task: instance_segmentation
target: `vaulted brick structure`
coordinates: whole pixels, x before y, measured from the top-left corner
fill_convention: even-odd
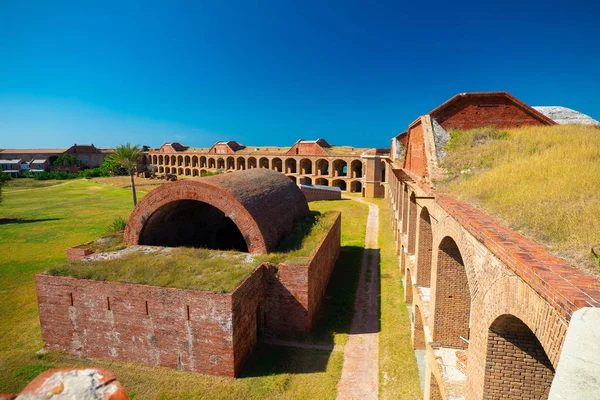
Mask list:
[[[139,362],[213,375],[237,376],[253,350],[260,336],[287,338],[302,337],[310,331],[340,251],[341,217],[339,212],[309,256],[296,258],[277,264],[257,262],[256,268],[230,291],[207,291],[134,284],[128,281],[110,282],[40,274],[35,277],[42,335],[46,349],[63,351],[86,357],[112,358],[128,362]],[[290,179],[274,171],[260,169],[167,184],[152,191],[137,205],[128,222],[124,240],[132,246],[125,250],[142,251],[150,249],[138,245],[211,247],[215,249],[232,249],[260,253],[273,251],[299,220],[309,213],[306,199],[300,190]],[[81,248],[67,253],[71,261],[92,254],[92,250]]]
[[[308,214],[308,207],[302,192],[292,181],[283,175],[271,170],[259,169],[230,174],[223,174],[195,180],[187,180],[161,186],[148,194],[136,207],[130,217],[125,233],[125,242],[131,244],[202,247],[226,249],[231,248],[252,253],[265,253],[275,250],[284,235],[290,231],[297,221]]]

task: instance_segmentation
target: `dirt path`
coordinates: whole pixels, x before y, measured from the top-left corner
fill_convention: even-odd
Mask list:
[[[379,298],[379,281],[378,270],[379,262],[378,239],[378,207],[361,199],[349,198],[352,200],[367,204],[369,208],[365,239],[365,249],[363,253],[359,284],[357,290],[354,307],[355,311],[348,341],[344,348],[344,362],[341,379],[338,383],[338,400],[361,399],[378,399],[378,364]]]

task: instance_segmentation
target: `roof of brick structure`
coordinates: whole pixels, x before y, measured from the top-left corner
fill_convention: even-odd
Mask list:
[[[275,250],[285,234],[289,233],[297,221],[307,215],[309,211],[307,203],[300,189],[285,175],[268,169],[254,169],[183,181],[160,186],[148,194],[135,208],[127,224],[124,238],[126,243],[138,245],[144,227],[154,212],[163,206],[181,200],[194,200],[209,204],[220,210],[235,223],[242,234],[251,253],[267,253]]]

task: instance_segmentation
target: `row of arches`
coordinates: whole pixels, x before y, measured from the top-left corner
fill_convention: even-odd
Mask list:
[[[425,325],[429,326],[432,342],[441,347],[455,350],[469,360],[471,341],[471,328],[482,321],[473,321],[472,294],[463,252],[454,236],[435,235],[433,219],[428,208],[433,202],[419,204],[416,194],[408,184],[395,180],[390,186],[391,209],[396,209],[394,226],[400,249],[400,267],[405,277],[405,303],[413,308],[413,345],[416,350],[426,349]],[[555,370],[543,346],[537,336],[523,320],[512,314],[498,315],[486,328],[487,334],[484,340],[484,360],[472,359],[471,363],[482,363],[484,374],[482,395],[484,399],[547,399]],[[431,377],[430,398],[435,398],[440,391],[435,377]],[[429,302],[416,301],[416,295],[430,296]],[[429,310],[421,310],[419,305],[426,305]]]
[[[317,185],[324,186],[337,187],[344,191],[349,191],[355,193],[362,193],[363,183],[359,180],[353,180],[349,181],[341,179],[314,178],[308,177],[297,177],[293,175],[287,175],[293,182],[298,184]]]
[[[270,169],[287,174],[295,174],[337,177],[345,177],[355,179],[362,178],[364,173],[364,166],[362,161],[357,159],[349,162],[341,158],[332,160],[321,158],[314,160],[310,158],[298,159],[294,158],[266,157],[246,157],[240,156],[218,157],[191,155],[172,155],[152,154],[147,156],[149,164],[157,168],[165,167],[200,168],[230,170],[241,170],[257,168],[263,168]]]

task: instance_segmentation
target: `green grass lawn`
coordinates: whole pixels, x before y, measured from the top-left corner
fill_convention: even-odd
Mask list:
[[[33,275],[65,262],[65,248],[95,239],[102,235],[113,220],[119,216],[127,218],[132,209],[130,192],[126,189],[80,180],[74,180],[51,186],[10,186],[4,190],[4,200],[0,208],[0,392],[17,393],[36,375],[46,369],[60,367],[103,367],[113,371],[125,388],[137,399],[243,398],[248,399],[334,399],[343,363],[343,353],[265,346],[259,347],[245,368],[241,378],[229,379],[176,371],[170,369],[106,360],[82,359],[61,353],[35,354],[42,346]],[[311,341],[344,344],[347,338],[364,237],[367,207],[348,200],[311,203],[311,209],[320,212],[331,210],[342,211],[342,251],[331,281],[313,333],[307,340]]]

